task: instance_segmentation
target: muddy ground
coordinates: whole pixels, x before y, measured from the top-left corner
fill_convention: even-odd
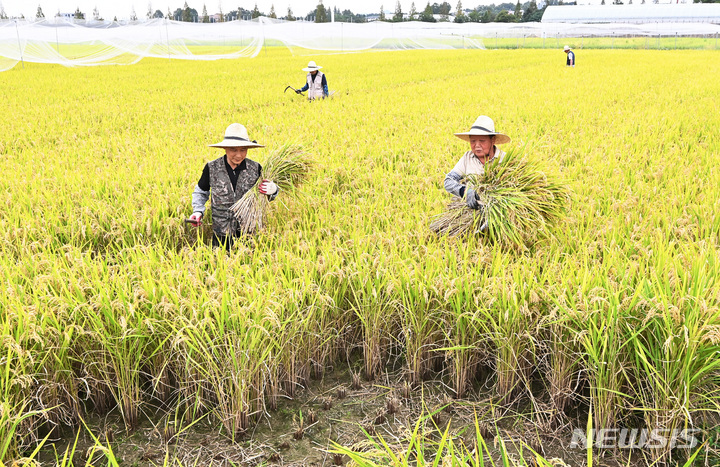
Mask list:
[[[380,436],[391,445],[403,446],[421,418],[426,417],[418,429],[430,439],[438,439],[438,426],[443,430],[449,425],[454,436],[474,446],[476,413],[488,446],[496,454],[498,431],[514,457],[519,460],[523,451],[528,459],[527,445],[541,452],[558,467],[585,465],[586,451],[578,449],[567,449],[572,437],[572,425],[581,426],[582,421],[564,417],[561,422],[548,425],[543,433],[538,433],[538,415],[526,415],[543,404],[523,398],[511,406],[499,409],[488,392],[477,386],[464,400],[454,400],[448,397],[453,392],[441,381],[428,381],[411,388],[398,371],[371,382],[361,379],[348,368],[327,373],[320,379],[312,380],[292,399],[285,397],[279,401],[278,408],[260,415],[257,422],[244,438],[234,441],[223,433],[217,421],[204,419],[172,437],[165,430],[162,414],[155,414],[146,406],[144,419],[132,433],[126,433],[120,414],[112,413],[103,418],[91,417],[86,420],[87,428],[63,431],[62,438],[46,445],[38,457],[41,465],[56,465],[66,451],[72,453],[73,465],[105,465],[107,454],[95,449],[94,437],[112,448],[112,453],[122,466],[180,465],[187,466],[273,465],[292,466],[325,466],[347,464],[349,457],[331,454],[332,442],[364,451],[372,447],[367,434]],[[609,453],[601,465],[639,465],[643,463],[615,460]],[[301,418],[303,429],[299,431]]]

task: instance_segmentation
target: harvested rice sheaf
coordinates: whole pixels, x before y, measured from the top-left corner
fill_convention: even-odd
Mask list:
[[[269,154],[267,160],[262,163],[263,170],[262,179],[270,180],[276,183],[283,196],[295,195],[299,186],[306,181],[312,169],[313,165],[307,154],[301,147],[290,143],[287,143]],[[259,193],[258,186],[262,180],[258,180],[258,183],[230,208],[238,222],[238,229],[244,234],[255,234],[264,228],[270,203],[267,196]]]
[[[452,236],[483,235],[496,242],[505,246],[523,249],[549,233],[549,228],[564,217],[570,198],[570,192],[567,186],[548,177],[536,161],[532,161],[516,152],[509,151],[501,161],[495,160],[487,164],[483,175],[468,175],[464,182],[469,187],[473,188],[478,201],[483,207],[476,210],[468,208],[465,199],[454,197],[445,211],[437,216],[430,225],[430,229],[438,234]]]

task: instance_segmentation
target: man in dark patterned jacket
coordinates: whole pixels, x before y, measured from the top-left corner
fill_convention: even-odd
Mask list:
[[[259,163],[246,158],[248,150],[252,148],[265,147],[249,139],[246,128],[238,123],[233,123],[226,130],[223,141],[209,146],[225,149],[225,155],[206,164],[192,196],[193,214],[189,217],[195,226],[201,226],[206,204],[212,191],[211,203],[213,222],[213,245],[231,248],[235,238],[239,236],[237,221],[229,208],[261,179],[262,169]],[[267,196],[270,201],[274,200],[278,192],[278,186],[270,180],[262,180],[258,188],[259,192]]]

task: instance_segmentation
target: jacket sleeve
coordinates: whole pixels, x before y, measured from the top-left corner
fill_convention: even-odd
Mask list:
[[[306,82],[305,85],[299,90],[302,92],[307,91],[309,88],[309,86]]]
[[[205,205],[208,201],[210,192],[202,189],[198,186],[196,186],[192,194],[192,203],[193,213],[199,212],[203,215],[206,209]]]
[[[327,84],[326,83],[323,87],[324,96],[327,97],[329,96],[329,92]]]
[[[444,182],[444,187],[448,193],[461,198],[464,196],[466,187],[461,182],[462,178],[463,178],[461,174],[454,170],[451,170],[446,176]]]

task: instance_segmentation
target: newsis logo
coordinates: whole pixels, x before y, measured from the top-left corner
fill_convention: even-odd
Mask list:
[[[646,429],[611,428],[612,429],[591,430],[593,446],[599,449],[658,449],[693,448],[699,443],[695,435],[700,433],[700,429],[654,429],[650,430]],[[576,428],[573,432],[570,449],[587,449],[588,436],[585,430]]]

